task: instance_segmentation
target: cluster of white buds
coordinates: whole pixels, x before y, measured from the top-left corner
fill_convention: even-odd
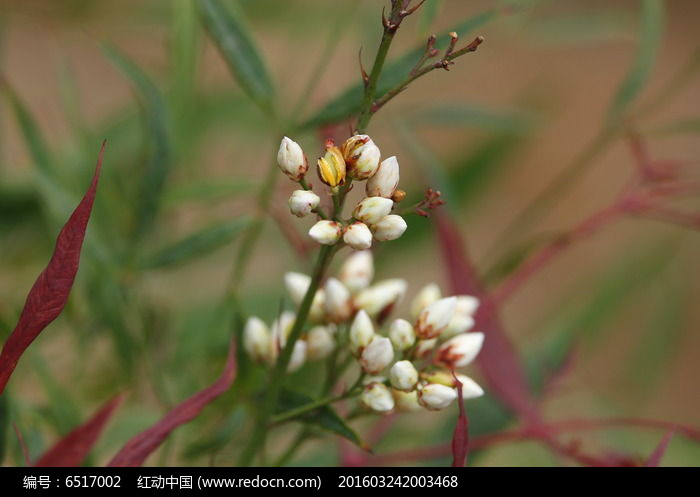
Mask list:
[[[316,161],[319,179],[331,188],[331,193],[336,196],[341,195],[341,186],[347,192],[352,181],[366,181],[366,197],[354,208],[351,219],[343,220],[340,212],[333,212],[333,219],[321,219],[309,229],[309,236],[321,245],[334,245],[341,239],[354,250],[363,250],[371,247],[373,240],[386,241],[397,239],[405,232],[407,225],[402,217],[392,213],[395,202],[399,202],[406,195],[398,189],[399,175],[399,164],[395,156],[382,160],[380,150],[368,135],[353,135],[338,148],[331,139],[326,141],[326,153]],[[300,146],[288,137],[283,137],[278,154],[278,166],[291,180],[299,183],[303,189],[294,191],[289,200],[290,212],[297,217],[303,217],[315,212],[321,216],[319,208],[320,198],[303,182],[308,169],[308,162]]]
[[[401,279],[388,279],[372,284],[374,269],[371,251],[354,251],[343,263],[336,279],[330,276],[317,291],[312,301],[309,328],[295,344],[288,371],[298,369],[305,361],[319,360],[330,356],[334,351],[341,355],[344,350],[355,358],[365,377],[360,400],[368,409],[378,412],[444,409],[458,398],[457,385],[461,384],[463,399],[480,397],[484,392],[477,383],[457,371],[471,363],[480,351],[484,338],[483,333],[471,331],[479,301],[474,297],[466,295],[443,297],[437,284],[426,285],[411,302],[412,321],[401,319],[387,320],[388,316],[406,292],[406,282]],[[273,364],[285,344],[295,318],[294,312],[284,311],[269,329],[259,318],[251,317],[245,326],[243,344],[251,358],[262,363]],[[310,284],[310,276],[298,273],[286,273],[285,284],[292,303],[299,305]]]

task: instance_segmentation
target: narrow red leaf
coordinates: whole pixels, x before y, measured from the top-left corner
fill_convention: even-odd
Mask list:
[[[38,467],[76,467],[80,465],[93,447],[114,412],[121,402],[123,396],[119,395],[108,402],[87,421],[73,430],[66,436],[60,440],[37,460],[34,465]]]
[[[674,431],[670,430],[667,431],[662,439],[647,460],[645,464],[646,467],[658,467],[662,459],[665,454],[669,444],[674,434]]]
[[[462,389],[463,386],[453,371],[453,378],[457,389],[459,406],[459,414],[453,435],[452,442],[452,450],[453,458],[452,467],[465,467],[467,460],[468,448],[469,444],[468,425],[468,420],[464,404]]]
[[[37,337],[62,311],[65,306],[79,266],[81,250],[87,226],[94,202],[105,146],[103,141],[94,174],[89,188],[67,222],[59,233],[51,260],[39,276],[29,293],[17,325],[5,343],[0,354],[0,395],[4,392],[7,383],[24,351]]]
[[[480,299],[481,305],[475,317],[475,328],[485,333],[484,347],[476,359],[491,389],[505,404],[530,422],[537,422],[539,417],[535,409],[535,404],[527,383],[525,371],[514,347],[505,333],[495,305],[483,287],[476,271],[468,257],[457,228],[444,212],[436,211],[435,218],[437,222],[438,236],[449,278],[452,293],[474,295]]]
[[[110,462],[107,466],[114,467],[140,467],[149,455],[156,450],[174,429],[192,420],[211,402],[230,388],[236,375],[235,349],[232,343],[229,351],[226,365],[222,374],[218,380],[210,386],[187,399],[169,412],[158,422],[146,430],[129,440]]]

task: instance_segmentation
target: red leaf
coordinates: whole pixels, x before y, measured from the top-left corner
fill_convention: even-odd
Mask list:
[[[480,282],[476,271],[468,257],[456,227],[444,212],[436,211],[435,218],[437,222],[438,236],[449,278],[452,293],[474,295],[482,301],[475,317],[475,328],[485,333],[484,347],[476,359],[488,383],[496,395],[508,406],[527,420],[535,423],[539,418],[534,406],[535,404],[527,384],[525,371],[515,349],[505,333],[494,304]]]
[[[459,414],[453,435],[452,442],[452,450],[453,458],[452,467],[464,467],[467,461],[468,447],[469,443],[468,422],[464,405],[462,389],[462,384],[453,371],[453,378],[457,389],[459,406]]]
[[[666,432],[664,436],[646,462],[645,467],[658,467],[663,457],[674,434],[674,431],[670,430],[671,431]]]
[[[18,323],[4,345],[0,357],[0,394],[2,394],[22,354],[41,332],[47,326],[60,314],[65,306],[78,269],[81,249],[96,193],[105,145],[103,141],[92,182],[86,193],[58,235],[53,255],[47,266],[39,276],[29,293]]]
[[[231,344],[226,365],[221,376],[214,384],[192,396],[174,408],[159,421],[151,427],[129,440],[110,462],[107,466],[114,467],[140,467],[149,455],[154,452],[174,429],[194,419],[204,407],[229,389],[235,377],[236,370],[235,347]]]
[[[85,423],[77,427],[40,457],[33,466],[39,467],[76,467],[81,464],[92,448],[102,432],[106,424],[122,400],[122,396],[117,396],[104,405],[94,416]]]

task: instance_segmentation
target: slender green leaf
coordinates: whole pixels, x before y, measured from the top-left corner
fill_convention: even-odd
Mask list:
[[[58,383],[55,377],[48,368],[43,357],[38,356],[35,354],[31,356],[32,369],[37,373],[49,402],[47,410],[50,418],[58,432],[62,435],[67,434],[79,422],[80,418],[79,411],[71,394]]]
[[[190,110],[195,78],[197,71],[197,58],[199,46],[199,27],[195,3],[190,0],[176,0],[172,2],[172,31],[170,43],[172,101],[175,115],[178,123],[183,122],[178,135],[186,134],[189,124],[186,119],[187,114]]]
[[[104,45],[103,50],[112,63],[130,80],[143,106],[151,147],[148,165],[142,179],[141,190],[135,213],[135,235],[138,239],[148,230],[155,218],[159,207],[161,193],[172,166],[172,146],[169,127],[170,118],[164,98],[157,87],[147,74],[137,65],[114,47]]]
[[[663,0],[642,0],[640,26],[639,45],[631,68],[617,90],[608,111],[608,122],[612,123],[618,120],[625,110],[635,99],[644,87],[651,73],[656,56],[662,41],[665,20]]]
[[[210,455],[217,452],[226,446],[230,442],[232,438],[243,426],[246,419],[246,409],[242,406],[233,407],[233,411],[227,416],[225,420],[210,436],[200,437],[185,449],[183,456],[188,459],[192,459],[203,456]]]
[[[406,122],[397,120],[393,124],[403,148],[417,164],[424,177],[424,184],[442,192],[446,205],[441,207],[455,210],[472,205],[478,196],[486,192],[488,188],[505,169],[515,162],[507,161],[523,142],[522,136],[509,133],[498,133],[457,157],[449,160],[449,166],[421,141]],[[414,216],[408,221],[409,226],[405,234],[393,243],[405,247],[415,245],[417,239],[424,238],[432,232],[433,224],[425,218]],[[421,190],[408,193],[407,199],[402,202],[406,205],[419,201],[425,192]]]
[[[357,112],[361,105],[364,88],[360,81],[346,90],[319,110],[315,115],[301,124],[302,128],[312,128],[343,120],[351,116]],[[425,48],[423,43],[422,45],[396,60],[387,63],[384,68],[377,84],[377,99],[404,80],[424,52]],[[498,11],[487,11],[464,21],[455,26],[447,32],[453,31],[458,33],[462,39],[466,41],[472,31],[495,19],[498,15]],[[450,38],[445,34],[439,37],[435,47],[439,50],[445,50]]]
[[[46,176],[55,179],[56,174],[49,154],[46,140],[29,110],[16,93],[4,80],[0,80],[0,88],[9,102],[14,115],[33,161],[39,170]]]
[[[666,136],[682,134],[695,134],[700,133],[700,118],[684,118],[651,129],[648,133],[660,136]]]
[[[494,262],[487,270],[484,276],[484,280],[489,284],[493,284],[499,281],[514,271],[532,254],[542,246],[557,239],[562,234],[552,233],[545,233],[536,235],[511,249],[505,254]]]
[[[35,191],[29,188],[16,186],[12,187],[8,185],[0,185],[0,225],[5,235],[9,227],[22,226],[27,227],[36,226],[36,223],[41,221],[41,200]]]
[[[239,194],[253,194],[258,192],[259,185],[252,181],[240,179],[242,180],[221,180],[213,182],[206,182],[194,183],[178,187],[174,187],[164,194],[163,199],[164,206],[176,206],[183,203],[194,201],[211,202],[230,198]]]
[[[581,301],[582,290],[579,288],[564,300],[565,304],[559,303],[556,307],[556,316],[549,316],[546,322],[551,324],[537,323],[537,328],[548,330],[545,334],[558,334],[563,336],[579,337],[589,344],[602,337],[605,326],[640,289],[647,288],[656,277],[664,270],[673,259],[675,247],[666,243],[640,254],[627,250],[624,257],[612,264],[613,269],[606,268],[587,285],[591,290],[584,293],[586,299]]]
[[[351,442],[364,450],[368,450],[368,446],[357,434],[335,411],[331,406],[324,406],[298,418],[301,421],[307,424],[318,427],[347,439]],[[280,395],[279,408],[279,413],[303,406],[314,401],[311,397],[301,393],[288,390],[283,390]]]
[[[420,9],[419,13],[417,29],[420,37],[425,38],[430,34],[430,30],[433,23],[437,17],[441,9],[443,3],[442,0],[426,0]]]
[[[574,12],[551,15],[530,20],[527,24],[527,32],[537,40],[548,43],[553,43],[559,46],[563,44],[591,44],[611,41],[634,40],[633,20],[627,10],[612,10],[606,6],[603,11],[594,10],[586,11],[579,9]]]
[[[455,127],[472,127],[488,131],[511,133],[521,133],[530,129],[535,117],[527,112],[519,110],[507,110],[493,109],[477,105],[455,102],[427,106],[411,113],[410,117],[415,124],[435,125]]]
[[[273,85],[264,63],[246,26],[241,12],[233,5],[226,9],[219,0],[199,0],[200,13],[204,24],[242,89],[265,109],[270,109],[274,93]]]
[[[231,241],[249,226],[250,220],[245,217],[210,226],[179,241],[170,246],[166,247],[145,259],[142,266],[148,269],[169,267],[188,262],[202,255],[213,251],[225,245]]]
[[[678,279],[674,288],[658,287],[654,289],[652,301],[655,307],[646,326],[641,327],[637,347],[629,361],[626,361],[626,372],[631,379],[636,379],[642,376],[647,379],[643,384],[643,395],[648,395],[652,388],[663,380],[665,371],[674,357],[688,324],[688,312],[692,307],[689,296],[693,294],[688,281]]]

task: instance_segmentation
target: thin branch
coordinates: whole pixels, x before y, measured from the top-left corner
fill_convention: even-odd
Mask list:
[[[378,81],[395,34],[404,18],[412,13],[415,9],[408,10],[411,0],[392,0],[392,8],[389,18],[385,17],[384,12],[382,12],[382,23],[384,28],[384,32],[369,76],[366,82],[364,95],[355,129],[355,133],[361,133],[365,131],[373,113],[372,109],[377,87]]]
[[[468,45],[459,50],[453,51],[453,46],[457,39],[451,32],[451,42],[444,56],[437,62],[423,66],[417,69],[418,65],[411,71],[405,80],[390,90],[381,97],[375,101],[371,108],[371,112],[375,113],[395,97],[406,89],[410,83],[430,72],[436,69],[441,69],[449,70],[449,66],[453,64],[455,59],[469,53],[476,51],[479,46],[485,39],[481,36],[477,37]],[[435,55],[429,39],[427,48],[419,62],[421,65],[431,54]]]

